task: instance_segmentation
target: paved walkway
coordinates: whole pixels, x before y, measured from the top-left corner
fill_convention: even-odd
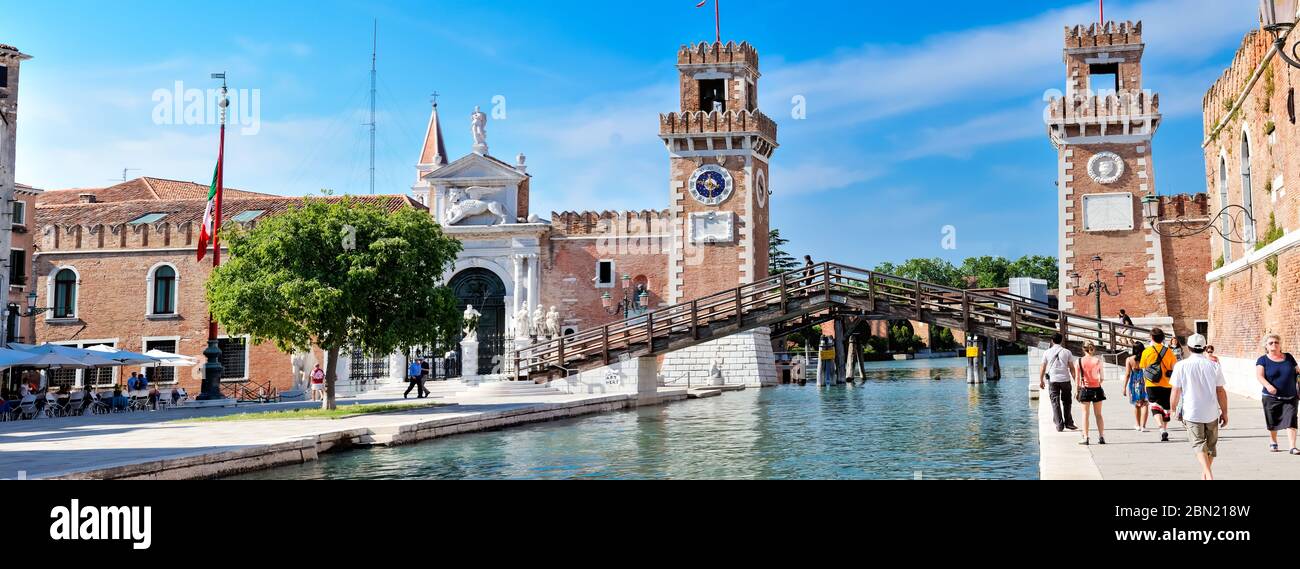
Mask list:
[[[1052,418],[1049,398],[1045,392],[1040,399],[1039,420],[1041,456],[1041,478],[1047,479],[1186,480],[1200,480],[1200,468],[1182,424],[1175,420],[1170,427],[1170,442],[1161,442],[1157,419],[1150,418],[1146,434],[1135,431],[1133,409],[1123,395],[1123,383],[1117,378],[1103,382],[1108,399],[1103,405],[1107,444],[1098,446],[1095,425],[1090,446],[1077,445],[1082,435],[1076,432],[1057,433]],[[1260,400],[1228,394],[1229,406],[1229,426],[1220,433],[1219,456],[1214,465],[1215,479],[1300,479],[1300,457],[1268,452],[1269,437],[1264,427],[1264,420]],[[1076,425],[1082,428],[1082,407],[1075,401],[1073,409]],[[1282,432],[1278,440],[1285,451],[1286,436]]]
[[[7,422],[0,423],[0,479],[79,477],[104,478],[189,478],[217,476],[255,469],[314,460],[318,453],[343,444],[402,444],[453,434],[624,408],[638,404],[635,395],[585,396],[563,394],[515,398],[474,399],[453,398],[454,405],[337,420],[293,420],[186,423],[179,419],[317,406],[319,403],[293,403],[210,409],[182,409]],[[340,401],[340,406],[362,403],[403,402],[403,400]],[[686,397],[683,391],[662,393],[669,400]]]

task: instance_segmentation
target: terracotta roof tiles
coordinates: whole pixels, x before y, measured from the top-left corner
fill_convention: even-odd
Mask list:
[[[57,225],[67,226],[80,225],[117,225],[126,224],[150,213],[162,213],[167,215],[158,222],[181,224],[188,222],[201,223],[206,207],[206,199],[173,199],[169,200],[137,200],[101,203],[39,204],[36,208],[36,226]],[[303,197],[237,197],[228,195],[223,198],[223,221],[228,221],[233,217],[248,211],[264,211],[263,216],[281,213],[303,202]],[[355,200],[365,203],[374,203],[391,213],[406,207],[426,209],[423,205],[407,196],[393,195],[351,196]],[[344,197],[315,198],[338,201]]]

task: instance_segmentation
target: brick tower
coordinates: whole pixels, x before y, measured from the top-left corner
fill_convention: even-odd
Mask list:
[[[1086,315],[1096,315],[1095,298],[1075,296],[1071,274],[1081,274],[1081,294],[1094,279],[1094,257],[1101,256],[1102,277],[1114,291],[1117,271],[1126,275],[1119,297],[1102,296],[1102,316],[1114,320],[1122,308],[1141,326],[1172,325],[1166,293],[1166,270],[1162,240],[1142,218],[1142,198],[1155,194],[1154,168],[1151,143],[1161,121],[1157,96],[1142,89],[1142,23],[1109,23],[1066,28],[1064,55],[1067,75],[1065,97],[1052,99],[1047,115],[1049,135],[1058,152],[1058,170],[1060,297],[1063,309]]]
[[[0,289],[6,292],[6,300],[10,289],[8,264],[12,241],[12,232],[8,226],[13,222],[11,205],[15,199],[16,136],[17,132],[18,108],[19,70],[21,62],[31,58],[12,47],[0,43],[0,202],[4,207],[0,209],[0,218],[7,228],[0,232],[0,251],[6,251],[4,270],[0,270]],[[4,338],[8,319],[0,318],[0,338]]]
[[[660,115],[660,135],[669,153],[670,211],[675,229],[674,245],[668,261],[668,303],[677,303],[754,282],[767,276],[769,221],[769,162],[777,146],[776,124],[758,110],[759,53],[749,44],[732,42],[684,46],[677,51],[681,99],[680,111]],[[715,357],[724,360],[724,374],[756,384],[775,382],[775,366],[766,329],[721,340],[669,355],[665,360],[664,375],[673,377],[688,373],[704,380]]]

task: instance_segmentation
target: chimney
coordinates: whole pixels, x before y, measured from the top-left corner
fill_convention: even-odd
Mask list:
[[[90,204],[97,203],[96,195],[92,193],[83,193],[79,195],[80,203],[86,204]]]

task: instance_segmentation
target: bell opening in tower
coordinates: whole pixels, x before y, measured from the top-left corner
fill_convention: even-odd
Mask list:
[[[708,79],[699,81],[700,105],[700,110],[707,112],[717,111],[726,112],[725,79]]]
[[[1118,93],[1120,89],[1119,76],[1119,68],[1118,64],[1110,63],[1112,64],[1093,64],[1089,66],[1089,87],[1095,96],[1100,96]]]

